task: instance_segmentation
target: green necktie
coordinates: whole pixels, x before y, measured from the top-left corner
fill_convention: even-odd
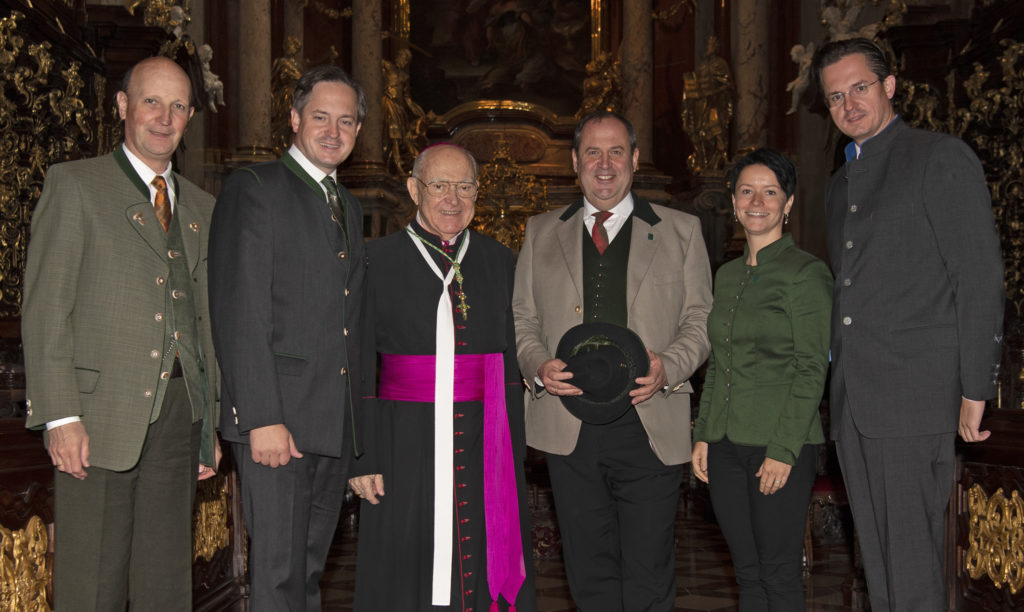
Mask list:
[[[334,179],[328,175],[321,181],[326,190],[328,203],[333,215],[334,220],[342,231],[348,241],[348,234],[346,226],[346,213],[338,187]]]

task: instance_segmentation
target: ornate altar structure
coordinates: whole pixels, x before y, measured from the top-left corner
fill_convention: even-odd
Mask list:
[[[174,166],[215,195],[230,169],[279,155],[290,143],[290,89],[305,68],[325,62],[345,66],[366,89],[369,106],[352,158],[342,169],[342,182],[364,202],[364,234],[371,239],[402,228],[414,212],[404,186],[412,158],[429,142],[451,141],[471,151],[479,162],[481,187],[474,227],[518,249],[528,217],[579,198],[570,156],[576,120],[593,109],[617,110],[634,122],[641,156],[633,188],[645,198],[699,215],[714,267],[739,250],[723,173],[737,152],[766,144],[793,155],[802,181],[791,228],[801,246],[824,257],[821,192],[837,142],[807,72],[811,49],[830,37],[876,34],[891,50],[898,70],[898,111],[912,124],[955,133],[976,149],[987,171],[1004,248],[1009,308],[1000,401],[984,424],[995,432],[988,443],[961,447],[961,477],[950,506],[948,566],[951,610],[1024,609],[1024,464],[1016,445],[1024,431],[1024,176],[1024,7],[1008,0],[910,2],[905,0],[836,0],[782,4],[772,13],[759,0],[612,2],[605,0],[539,0],[535,2],[373,0],[0,0],[0,427],[0,610],[45,610],[52,546],[52,471],[38,435],[24,430],[18,407],[17,365],[22,273],[32,211],[51,163],[106,152],[122,138],[110,101],[127,66],[157,52],[177,58],[192,75],[198,107]],[[228,456],[221,476],[200,485],[194,521],[195,608],[202,610],[243,609],[246,591],[245,533]],[[535,554],[549,557],[558,538],[549,519],[537,537]],[[531,491],[534,512],[550,517],[550,505],[540,484]],[[543,463],[531,465],[535,484],[544,482]]]

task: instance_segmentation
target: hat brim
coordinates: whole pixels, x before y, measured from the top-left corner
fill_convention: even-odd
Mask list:
[[[637,334],[628,328],[608,323],[583,323],[568,330],[561,339],[556,350],[556,357],[567,364],[566,371],[580,370],[565,382],[579,386],[584,393],[576,396],[559,396],[564,407],[575,417],[590,424],[607,424],[620,418],[632,406],[632,398],[628,393],[639,386],[634,381],[649,372],[650,363],[645,346]]]

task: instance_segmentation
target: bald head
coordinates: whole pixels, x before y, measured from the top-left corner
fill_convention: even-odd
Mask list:
[[[119,115],[125,122],[125,146],[134,155],[140,159],[156,173],[164,172],[184,133],[185,128],[194,110],[191,101],[191,84],[185,71],[173,61],[164,57],[152,57],[138,63],[126,74],[116,98]]]

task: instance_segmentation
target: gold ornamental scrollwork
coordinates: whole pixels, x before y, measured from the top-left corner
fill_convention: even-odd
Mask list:
[[[26,249],[32,208],[40,195],[46,170],[53,163],[91,154],[96,150],[97,132],[95,87],[103,83],[83,74],[81,63],[67,58],[48,41],[32,42],[30,32],[19,30],[19,23],[26,17],[20,11],[12,11],[0,21],[0,318],[19,317]]]
[[[0,526],[0,612],[22,612],[30,610],[34,612],[47,612],[51,609],[48,605],[46,591],[50,578],[51,570],[47,562],[48,536],[43,521],[37,516],[32,516],[23,530],[10,530]]]
[[[491,161],[481,167],[478,176],[480,190],[476,205],[476,214],[471,225],[474,230],[491,237],[517,252],[522,244],[527,218],[547,208],[547,187],[542,181],[524,171],[513,158],[509,141],[499,139]]]
[[[224,475],[218,475],[213,478],[202,481],[198,484],[196,495],[196,505],[193,516],[193,562],[200,558],[209,563],[216,552],[227,547],[229,543],[229,532],[227,522],[228,509],[227,480]]]
[[[976,580],[987,574],[997,589],[1007,586],[1012,594],[1016,594],[1024,585],[1024,502],[1017,491],[1013,491],[1009,499],[1004,496],[1002,487],[998,489],[988,498],[979,484],[974,484],[968,492],[969,527],[968,540],[969,545],[964,562],[964,569],[972,579]]]

